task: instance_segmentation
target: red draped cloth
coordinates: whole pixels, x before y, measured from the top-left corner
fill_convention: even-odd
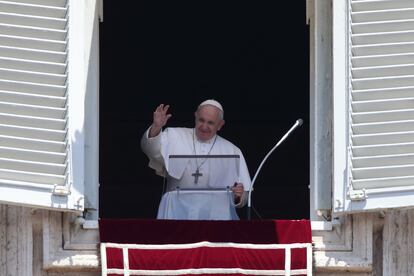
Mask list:
[[[309,220],[211,221],[115,219],[101,219],[99,223],[100,234],[103,275],[122,275],[127,272],[131,275],[266,275],[282,273],[287,265],[285,261],[288,253],[288,267],[292,270],[291,275],[306,275],[306,270],[309,266],[309,251],[303,245],[310,246],[311,242],[311,229]],[[286,249],[280,245],[299,246],[291,248],[287,254]]]

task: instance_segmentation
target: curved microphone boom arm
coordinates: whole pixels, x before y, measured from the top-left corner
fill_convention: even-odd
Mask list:
[[[251,193],[253,189],[253,186],[258,175],[263,165],[276,148],[297,128],[303,124],[303,120],[302,119],[298,119],[295,123],[288,131],[277,143],[267,154],[259,166],[253,178],[250,189],[248,193],[247,212],[247,217],[249,221],[251,218]]]

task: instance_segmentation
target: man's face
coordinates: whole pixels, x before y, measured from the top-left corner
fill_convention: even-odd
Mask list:
[[[221,119],[220,115],[220,111],[217,107],[210,105],[204,105],[198,109],[195,113],[195,132],[198,139],[202,141],[206,141],[212,138],[221,128],[224,124],[224,120]]]

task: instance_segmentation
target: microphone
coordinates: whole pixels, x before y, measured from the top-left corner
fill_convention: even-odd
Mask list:
[[[253,178],[250,189],[248,195],[247,213],[247,217],[249,221],[251,218],[251,193],[253,189],[253,186],[258,175],[263,165],[268,158],[273,152],[283,141],[287,139],[287,138],[295,129],[299,127],[303,124],[303,121],[300,117],[295,123],[286,133],[277,143],[267,154],[259,166]]]

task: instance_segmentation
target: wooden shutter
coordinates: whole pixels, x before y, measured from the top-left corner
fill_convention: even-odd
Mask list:
[[[347,107],[348,119],[347,155],[346,202],[343,211],[353,211],[410,206],[414,206],[414,0],[351,0],[346,2],[347,22],[345,30],[348,71],[343,75],[346,79]]]
[[[71,147],[72,143],[69,133],[69,123],[70,115],[68,105],[70,94],[74,92],[68,90],[68,52],[69,8],[66,0],[15,0],[11,1],[0,1],[0,201],[4,203],[19,204],[52,208],[82,210],[82,199],[74,203],[68,198],[72,195]]]

